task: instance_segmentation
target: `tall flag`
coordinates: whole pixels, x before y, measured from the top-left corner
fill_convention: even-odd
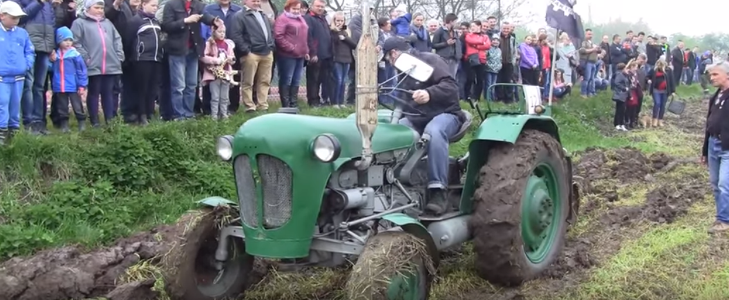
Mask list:
[[[579,48],[584,37],[584,31],[581,18],[573,9],[576,2],[575,0],[549,0],[549,4],[546,13],[546,21],[549,26],[556,29],[567,33],[570,37],[575,47]]]

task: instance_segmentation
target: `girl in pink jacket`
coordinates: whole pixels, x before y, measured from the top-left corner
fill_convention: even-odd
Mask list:
[[[233,71],[231,65],[235,62],[234,47],[234,42],[229,39],[225,39],[226,28],[221,26],[214,29],[212,36],[207,41],[203,57],[200,59],[205,65],[202,78],[202,85],[209,84],[211,97],[211,115],[213,119],[225,119],[229,118],[228,109],[230,103],[229,94],[230,85],[236,83],[232,81],[232,76],[238,71]],[[224,78],[217,76],[212,71],[220,67],[228,76]]]

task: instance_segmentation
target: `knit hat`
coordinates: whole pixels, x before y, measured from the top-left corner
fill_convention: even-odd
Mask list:
[[[63,41],[69,39],[73,40],[73,35],[70,29],[69,28],[64,26],[65,27],[61,27],[56,30],[56,44],[60,44]]]
[[[87,10],[92,6],[98,4],[104,6],[105,4],[103,0],[84,0],[84,9]]]

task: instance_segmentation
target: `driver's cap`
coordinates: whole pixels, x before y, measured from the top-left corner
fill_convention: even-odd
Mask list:
[[[384,53],[388,53],[389,51],[394,50],[405,51],[410,50],[410,45],[404,38],[396,36],[386,39],[383,46],[383,51]]]

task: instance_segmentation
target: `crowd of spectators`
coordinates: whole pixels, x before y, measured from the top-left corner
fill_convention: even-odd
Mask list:
[[[496,16],[462,23],[455,14],[448,14],[441,20],[427,20],[423,14],[408,12],[404,5],[396,6],[385,16],[355,14],[349,21],[342,12],[327,13],[325,0],[288,0],[280,11],[270,0],[243,0],[242,6],[223,0],[206,5],[198,0],[169,0],[160,8],[159,0],[85,0],[78,6],[73,0],[7,0],[2,3],[0,40],[13,41],[0,50],[0,144],[17,132],[22,124],[32,134],[48,134],[48,120],[63,132],[70,131],[69,117],[75,117],[79,130],[109,122],[120,114],[126,124],[146,125],[158,116],[165,120],[186,120],[201,114],[222,120],[239,111],[249,112],[267,111],[273,75],[278,72],[278,95],[283,107],[297,106],[301,83],[305,79],[306,101],[310,107],[327,106],[338,108],[355,103],[356,47],[365,25],[378,32],[378,50],[381,55],[384,41],[391,36],[406,39],[414,51],[434,52],[445,60],[460,87],[460,99],[475,100],[485,99],[509,103],[517,100],[514,87],[492,86],[497,83],[519,83],[543,86],[543,97],[557,100],[573,92],[572,87],[581,81],[579,92],[586,99],[612,86],[622,86],[626,81],[619,75],[634,62],[641,68],[636,77],[659,84],[639,83],[660,105],[666,98],[656,94],[671,94],[677,84],[707,83],[702,71],[712,58],[712,52],[699,53],[696,47],[689,51],[680,40],[672,50],[663,37],[627,32],[624,38],[603,36],[601,43],[593,42],[592,30],[587,30],[581,45],[574,45],[567,34],[550,35],[545,28],[524,37],[516,37],[513,24],[497,21]],[[383,84],[394,84],[395,69],[380,55],[377,79]],[[660,108],[654,115],[658,125],[663,113]],[[622,130],[625,124],[616,122],[616,128]],[[629,127],[635,121],[626,117]]]

